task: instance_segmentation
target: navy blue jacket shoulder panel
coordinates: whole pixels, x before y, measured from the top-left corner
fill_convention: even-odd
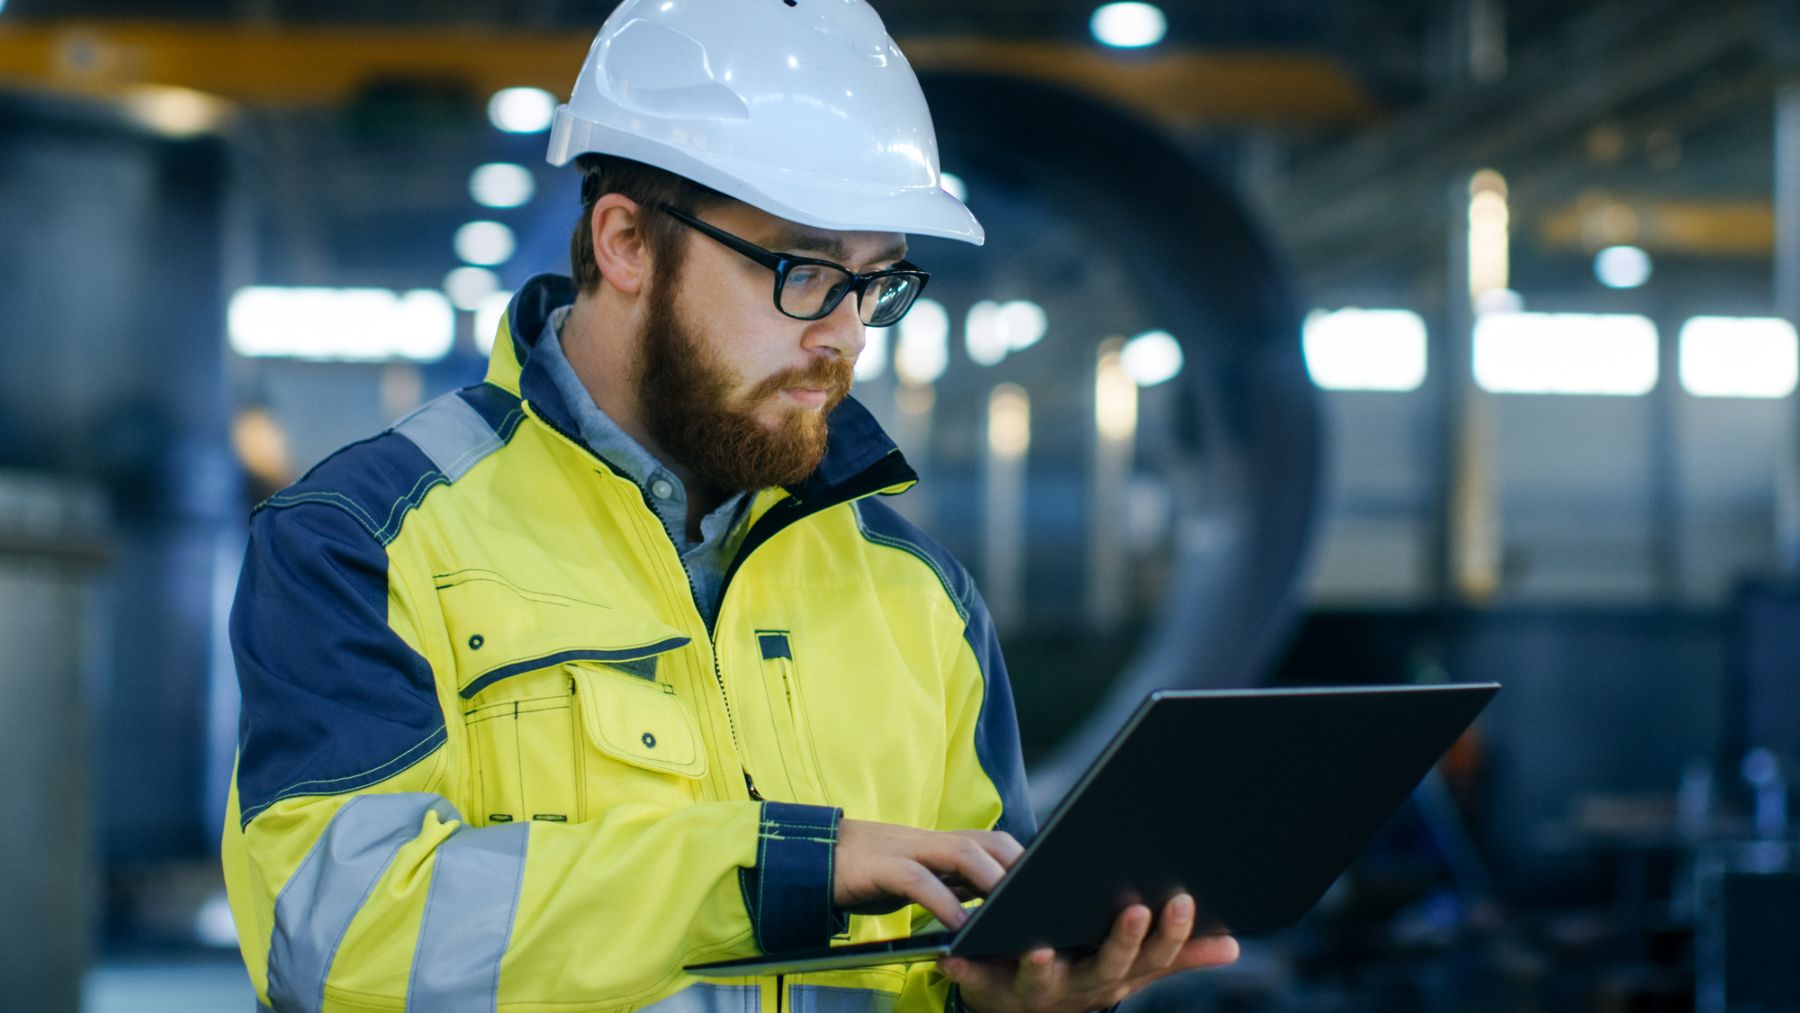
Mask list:
[[[229,627],[242,698],[238,784],[244,824],[282,797],[343,794],[382,781],[434,753],[446,733],[430,666],[390,625],[387,549],[408,516],[434,488],[450,483],[512,437],[524,415],[516,397],[485,383],[437,398],[380,435],[349,445],[323,460],[300,480],[257,507]]]
[[[492,385],[481,384],[439,397],[383,433],[343,447],[320,462],[297,482],[261,503],[257,511],[313,503],[334,507],[350,515],[382,545],[391,542],[398,534],[407,513],[418,506],[433,488],[451,482],[483,453],[493,451],[512,437],[524,415],[517,398]],[[421,437],[421,433],[440,436],[434,441]]]
[[[445,729],[431,668],[389,625],[387,553],[360,518],[340,500],[310,498],[279,508],[263,508],[252,519],[250,541],[228,627],[241,689],[238,784],[241,821],[246,825],[272,803],[291,796],[344,794],[382,781],[432,754],[444,741]]]

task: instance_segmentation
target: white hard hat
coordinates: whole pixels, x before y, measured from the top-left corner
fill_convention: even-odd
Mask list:
[[[905,232],[982,244],[985,232],[967,208],[942,188],[935,131],[915,75],[872,8],[863,0],[625,0],[604,23],[591,48],[569,102],[556,108],[547,160],[560,166],[587,152],[620,156],[676,173],[782,218],[824,229]]]

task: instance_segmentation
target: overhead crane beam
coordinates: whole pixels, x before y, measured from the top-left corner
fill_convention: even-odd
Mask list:
[[[178,86],[254,105],[343,104],[377,82],[459,82],[482,96],[504,87],[526,85],[565,94],[591,40],[587,35],[490,29],[332,27],[82,21],[0,24],[0,82],[24,87],[101,94],[137,85]],[[1380,117],[1380,106],[1346,69],[1323,55],[1301,52],[1220,52],[1175,48],[1148,53],[1116,54],[1077,44],[968,38],[919,37],[901,42],[910,62],[920,71],[993,73],[1059,84],[1119,103],[1161,123],[1183,127],[1203,123],[1282,123],[1311,126],[1363,124]]]
[[[1307,277],[1333,272],[1333,265],[1367,260],[1372,237],[1394,247],[1407,235],[1426,237],[1442,233],[1448,204],[1418,196],[1441,193],[1451,179],[1486,166],[1508,167],[1543,155],[1544,147],[1681,82],[1692,82],[1722,64],[1760,61],[1769,8],[1758,0],[1719,0],[1699,6],[1686,0],[1622,0],[1575,22],[1565,33],[1513,59],[1508,77],[1492,84],[1468,87],[1395,117],[1314,158],[1293,173],[1276,192],[1281,214],[1274,224],[1283,245]]]

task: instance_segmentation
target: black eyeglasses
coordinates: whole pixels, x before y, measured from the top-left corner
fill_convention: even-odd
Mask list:
[[[714,226],[666,203],[658,207],[680,222],[775,272],[774,303],[783,314],[799,320],[816,320],[831,314],[852,290],[857,296],[858,317],[869,327],[893,326],[906,314],[929,280],[929,275],[904,261],[894,268],[859,274],[830,261],[778,253],[757,245]]]

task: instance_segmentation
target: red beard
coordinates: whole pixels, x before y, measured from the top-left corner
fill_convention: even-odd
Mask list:
[[[704,345],[676,308],[672,290],[653,285],[639,349],[639,396],[648,433],[660,448],[703,480],[730,492],[796,484],[812,473],[823,456],[828,433],[826,417],[850,392],[854,363],[841,357],[815,359],[809,367],[783,371],[760,382],[737,404],[729,400],[739,376]],[[789,411],[773,428],[758,419],[754,411],[789,388],[823,389],[830,393],[821,409]]]

